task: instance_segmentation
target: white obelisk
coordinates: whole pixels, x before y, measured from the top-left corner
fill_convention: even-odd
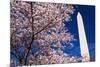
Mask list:
[[[86,36],[84,28],[83,21],[82,17],[80,13],[78,13],[77,17],[77,21],[79,34],[80,46],[81,54],[82,58],[82,62],[87,61],[91,60],[90,59],[89,53],[88,46],[86,38]]]

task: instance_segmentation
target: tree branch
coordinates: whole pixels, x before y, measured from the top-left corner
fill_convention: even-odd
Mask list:
[[[25,58],[25,65],[27,65],[27,60],[29,53],[31,49],[32,44],[34,39],[34,35],[32,35],[32,38],[30,43],[27,48],[28,50],[28,51]],[[33,13],[32,6],[32,2],[30,2],[31,8],[31,16],[32,22],[31,20],[32,24],[32,30],[33,32],[31,33],[34,33],[33,24],[33,16],[32,18]]]

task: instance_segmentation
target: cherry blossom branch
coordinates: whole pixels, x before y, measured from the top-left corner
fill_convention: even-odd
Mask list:
[[[25,66],[27,64],[27,60],[29,53],[31,49],[32,44],[34,40],[34,34],[32,35],[32,39],[27,49],[28,49],[28,51],[25,58]],[[31,12],[32,24],[32,29],[33,33],[34,33],[33,24],[33,20],[32,13],[33,15],[32,6],[32,2],[30,2],[31,8]]]

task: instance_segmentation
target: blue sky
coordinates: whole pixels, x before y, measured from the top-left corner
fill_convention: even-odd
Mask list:
[[[69,31],[70,32],[74,35],[77,40],[71,43],[75,44],[74,45],[74,47],[68,48],[66,46],[66,48],[65,52],[72,56],[72,55],[75,56],[80,57],[81,56],[80,53],[80,45],[78,32],[77,21],[77,13],[80,12],[82,16],[83,20],[84,24],[83,22],[84,25],[86,36],[88,44],[89,51],[91,60],[92,61],[96,60],[95,59],[95,6],[81,5],[73,5],[75,9],[75,11],[73,15],[71,15],[71,19],[72,17],[71,21],[68,22],[70,23],[65,23],[66,27],[68,27]]]

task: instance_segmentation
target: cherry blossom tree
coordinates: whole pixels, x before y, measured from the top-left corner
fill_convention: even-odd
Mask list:
[[[73,56],[72,57],[68,56],[62,49],[65,47],[61,44],[63,43],[71,45],[73,44],[71,42],[75,40],[73,35],[69,32],[67,31],[71,31],[66,27],[64,22],[66,21],[66,23],[71,20],[71,16],[69,15],[73,14],[75,9],[74,9],[73,5],[72,5],[57,3],[34,2],[20,1],[14,1],[12,0],[10,3],[10,11],[11,11],[10,15],[11,19],[10,30],[11,34],[10,32],[11,38],[10,36],[11,44],[11,63],[16,63],[16,65],[33,65],[50,64],[58,64],[63,63],[78,62],[78,60],[80,60]],[[18,60],[18,64],[17,61],[12,57],[14,57]]]

